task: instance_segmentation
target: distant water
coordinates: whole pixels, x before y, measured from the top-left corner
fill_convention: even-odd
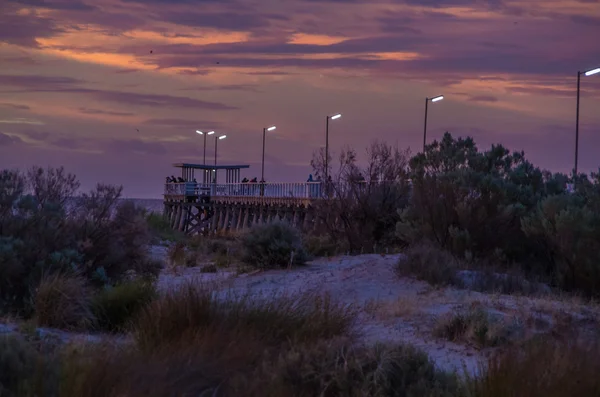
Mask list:
[[[162,199],[144,199],[126,198],[122,199],[122,201],[131,201],[137,206],[144,208],[149,211],[153,212],[162,213],[164,208]]]

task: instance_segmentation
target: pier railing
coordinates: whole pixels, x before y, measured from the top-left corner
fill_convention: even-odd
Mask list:
[[[309,199],[322,197],[323,193],[323,187],[321,182],[287,183],[234,183],[224,184],[184,182],[184,183],[166,183],[164,193],[167,196],[203,196],[246,197],[294,198]]]

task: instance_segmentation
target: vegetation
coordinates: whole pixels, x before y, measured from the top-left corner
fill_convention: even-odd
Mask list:
[[[110,287],[106,288],[95,295],[91,306],[96,319],[96,328],[105,331],[113,332],[126,331],[131,322],[140,312],[145,307],[154,299],[157,297],[155,286],[151,281],[145,280],[135,280],[126,282]]]
[[[480,348],[487,347],[493,347],[510,343],[522,336],[522,325],[515,319],[508,320],[499,315],[493,315],[480,307],[471,307],[466,310],[462,310],[448,314],[439,319],[434,330],[435,336],[444,338],[454,342],[463,341],[475,345]]]
[[[25,176],[18,171],[0,170],[0,312],[11,312],[31,316],[33,309],[33,294],[43,277],[49,277],[55,274],[76,275],[83,278],[93,289],[118,283],[129,271],[141,275],[156,276],[161,264],[154,263],[148,256],[149,233],[141,211],[130,202],[120,203],[121,187],[100,184],[90,192],[77,195],[79,184],[74,175],[66,173],[63,169],[33,167]]]
[[[292,265],[301,265],[305,263],[307,259],[307,254],[303,245],[302,237],[298,231],[286,222],[277,222],[268,224],[253,226],[250,231],[243,236],[241,241],[243,249],[243,261],[247,264],[262,269],[284,267]]]
[[[399,220],[398,209],[406,206],[409,198],[408,171],[409,152],[376,141],[367,149],[367,161],[364,167],[359,164],[356,151],[347,147],[339,157],[338,170],[334,173],[325,169],[325,155],[322,150],[313,156],[312,165],[315,175],[324,179],[326,175],[332,176],[331,182],[324,184],[323,194],[329,199],[316,204],[315,216],[317,224],[317,232],[327,234],[331,241],[337,241],[343,252],[348,251],[355,253],[377,252],[378,248],[395,244],[394,227]],[[332,164],[331,158],[327,164]]]
[[[597,296],[600,279],[599,241],[600,176],[593,173],[591,179],[583,174],[570,178],[577,182],[577,193],[565,192],[568,176],[541,170],[526,160],[523,152],[512,152],[500,145],[493,145],[489,151],[480,152],[471,138],[455,139],[447,132],[441,141],[427,145],[425,151],[414,156],[409,163],[409,174],[412,181],[412,193],[406,207],[399,209],[400,219],[396,228],[396,236],[405,243],[414,244],[427,239],[475,268],[480,264],[492,264],[495,270],[502,271],[515,268],[524,275],[545,281],[563,290],[580,292],[590,296]]]
[[[575,340],[558,341],[545,337],[533,339],[523,346],[518,346],[492,358],[479,378],[469,378],[469,389],[470,395],[475,397],[526,396],[545,396],[552,397],[575,396],[596,396],[600,394],[600,380],[597,375],[600,368],[598,357],[600,350],[597,342],[591,344]]]
[[[356,152],[347,148],[340,157],[339,166],[321,193],[331,198],[317,203],[314,230],[305,236],[285,222],[256,226],[239,237],[190,239],[169,229],[163,218],[119,200],[122,188],[100,184],[89,193],[79,194],[77,178],[61,169],[34,167],[25,174],[7,170],[0,172],[0,312],[28,319],[27,326],[40,325],[68,330],[95,330],[128,334],[133,338],[124,345],[69,345],[54,349],[39,335],[26,338],[0,336],[0,396],[161,396],[165,395],[264,396],[525,396],[600,395],[600,384],[597,379],[599,346],[575,340],[537,339],[524,343],[523,324],[477,306],[462,308],[439,318],[432,333],[437,337],[482,348],[502,346],[477,377],[448,374],[438,370],[424,353],[407,345],[361,346],[353,332],[357,311],[319,294],[261,296],[226,294],[207,285],[189,284],[159,296],[153,282],[162,267],[149,257],[148,244],[167,241],[170,245],[168,256],[171,266],[200,267],[199,272],[212,273],[239,260],[250,268],[271,269],[305,264],[309,255],[377,252],[402,247],[406,255],[397,265],[397,274],[413,276],[432,284],[506,293],[539,293],[541,286],[528,280],[540,280],[557,289],[598,298],[600,289],[600,174],[567,176],[543,171],[531,164],[521,152],[511,152],[499,144],[480,152],[471,138],[456,139],[447,133],[415,156],[377,141],[368,150],[367,164],[360,166]],[[326,176],[322,151],[312,161],[316,176]],[[565,190],[567,181],[577,182],[576,194]]]
[[[54,274],[42,279],[36,291],[34,305],[36,321],[38,325],[62,329],[73,330],[80,330],[89,328],[94,324],[95,318],[91,308],[91,295],[85,279],[81,277],[72,276],[68,277],[60,274]]]

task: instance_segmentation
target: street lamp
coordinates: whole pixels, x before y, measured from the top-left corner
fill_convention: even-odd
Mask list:
[[[424,126],[423,147],[423,152],[425,152],[426,139],[427,127],[428,106],[429,100],[433,103],[440,101],[444,99],[444,95],[440,95],[432,98],[426,98],[425,113]]]
[[[341,118],[342,114],[334,114],[336,115],[326,117],[326,137],[325,158],[325,181],[329,180],[328,179],[328,168],[329,146],[329,120],[335,120]]]
[[[580,85],[581,75],[590,76],[600,73],[600,68],[596,68],[583,72],[578,72],[577,77],[577,96],[576,119],[576,126],[575,149],[575,156],[574,179],[574,184],[577,178],[578,166],[578,157],[579,135],[579,115],[580,93]]]
[[[261,178],[261,182],[264,182],[264,174],[265,154],[265,148],[266,132],[268,131],[272,131],[276,129],[276,126],[270,126],[272,127],[267,127],[263,128],[263,137],[262,156],[262,165]]]
[[[215,131],[206,132],[206,133],[199,130],[196,130],[196,132],[204,137],[203,160],[203,164],[206,165],[206,139],[207,135],[211,135],[215,133]]]
[[[223,135],[219,136],[215,136],[215,158],[214,163],[216,167],[217,164],[217,147],[218,141],[226,138],[226,135]],[[215,171],[216,173],[216,170]]]

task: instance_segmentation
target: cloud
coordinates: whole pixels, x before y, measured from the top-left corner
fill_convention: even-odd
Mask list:
[[[109,102],[131,105],[133,104],[142,106],[157,107],[186,108],[190,108],[212,110],[230,110],[237,109],[236,107],[214,102],[199,100],[187,97],[175,96],[163,94],[143,94],[128,92],[97,90],[91,93],[98,99]]]
[[[28,6],[44,8],[55,10],[72,11],[93,11],[97,9],[96,7],[89,4],[83,1],[73,0],[8,0],[8,2],[23,6]]]
[[[194,76],[198,75],[202,76],[207,75],[212,71],[208,70],[202,70],[198,69],[194,70],[186,70],[188,69],[180,71],[177,74]]]
[[[252,84],[231,84],[229,85],[207,86],[203,86],[184,88],[180,89],[180,91],[237,91],[256,92],[254,93],[262,92],[258,87],[258,85]]]
[[[154,142],[146,142],[136,139],[130,140],[113,140],[109,142],[106,146],[107,151],[112,151],[122,153],[151,154],[154,155],[163,155],[167,153],[166,148],[162,144]]]
[[[0,103],[0,107],[4,107],[13,109],[18,110],[30,110],[30,107],[26,105],[15,104],[9,103]]]
[[[82,145],[83,141],[78,139],[62,137],[56,139],[49,142],[50,144],[59,148],[64,148],[74,150],[82,148]]]
[[[493,96],[481,95],[477,96],[470,96],[468,100],[474,102],[497,102],[498,100],[498,98]]]
[[[6,85],[20,88],[22,90],[13,92],[44,92],[71,93],[89,95],[98,100],[120,104],[156,107],[185,108],[190,108],[212,110],[230,110],[237,109],[236,107],[216,102],[205,101],[187,97],[175,96],[164,94],[147,94],[130,92],[106,90],[86,88],[81,86],[84,81],[68,77],[29,75],[0,75],[0,85]]]
[[[218,129],[220,126],[220,124],[215,122],[194,120],[183,119],[173,118],[156,118],[152,119],[144,120],[143,124],[148,125],[170,126],[181,127],[199,128],[212,129]]]
[[[134,113],[126,112],[108,111],[99,109],[81,107],[77,110],[82,113],[86,114],[95,115],[102,115],[121,116],[130,116],[134,115]]]
[[[270,25],[270,19],[288,20],[288,18],[282,15],[266,15],[255,13],[225,12],[205,12],[201,13],[191,12],[164,12],[160,14],[161,19],[175,24],[196,27],[204,27],[229,30],[230,31],[250,31],[261,28],[264,28]]]
[[[29,15],[11,12],[9,7],[3,7],[0,13],[0,43],[5,43],[37,48],[39,45],[36,38],[48,38],[57,35],[63,31],[53,19],[39,16],[35,12]]]
[[[127,69],[119,69],[114,71],[114,73],[119,74],[128,74],[138,72],[141,70],[139,69],[129,68]]]
[[[10,146],[17,143],[21,143],[22,141],[19,137],[10,135],[0,132],[0,146]]]
[[[574,89],[564,88],[541,87],[537,86],[522,86],[517,87],[506,87],[507,92],[522,94],[538,95],[549,96],[554,96],[568,98],[572,98],[574,95]],[[581,89],[581,96],[598,96],[598,93],[591,90],[585,90]]]

